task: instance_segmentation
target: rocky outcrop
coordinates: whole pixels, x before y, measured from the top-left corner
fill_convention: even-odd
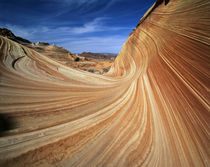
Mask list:
[[[210,50],[209,33],[210,5],[208,0],[172,0],[168,1],[157,1],[154,6],[150,9],[136,29],[128,38],[109,72],[104,76],[72,69],[37,52],[5,38],[0,36],[0,51],[1,56],[0,67],[1,77],[0,90],[0,112],[11,116],[17,123],[17,127],[7,132],[4,137],[0,137],[0,166],[108,166],[131,167],[135,166],[186,167],[209,167],[209,140],[210,136],[209,105],[210,100],[209,91],[209,67],[210,61],[209,56]]]
[[[29,40],[21,38],[21,37],[16,36],[8,29],[4,28],[0,28],[0,36],[2,36],[10,39],[21,44],[30,44],[31,42]]]
[[[42,42],[38,41],[38,43],[37,41],[35,45],[38,46],[46,46],[50,45],[50,44],[46,42]]]
[[[16,36],[9,30],[5,28],[0,28],[0,35],[6,37],[11,38],[15,38]]]

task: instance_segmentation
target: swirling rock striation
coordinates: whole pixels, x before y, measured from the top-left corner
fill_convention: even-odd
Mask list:
[[[210,134],[209,103],[210,99],[209,90],[210,81],[209,77],[210,45],[209,39],[210,31],[210,2],[206,0],[172,0],[165,3],[158,0],[142,19],[136,29],[128,38],[110,70],[106,75],[98,75],[86,72],[77,71],[55,61],[37,52],[5,38],[0,36],[0,73],[0,107],[1,113],[7,114],[16,120],[17,126],[0,138],[0,160],[1,166],[118,166],[156,166],[167,167],[171,166],[196,167],[209,166],[209,143]]]

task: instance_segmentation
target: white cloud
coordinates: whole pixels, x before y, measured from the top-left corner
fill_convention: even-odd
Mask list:
[[[96,19],[91,22],[87,23],[80,27],[76,27],[72,29],[72,33],[78,34],[92,32],[97,31],[99,27],[100,19],[96,20],[98,19]]]
[[[120,50],[123,44],[128,37],[126,34],[121,36],[117,35],[110,35],[109,32],[118,30],[122,30],[122,31],[126,29],[130,30],[132,28],[124,27],[110,27],[106,26],[105,21],[107,18],[100,17],[79,27],[62,27],[54,28],[43,26],[32,27],[30,28],[22,26],[10,25],[11,24],[3,25],[0,22],[0,27],[5,27],[11,30],[16,36],[20,36],[33,42],[42,41],[56,44],[70,50],[71,52],[76,53],[85,51],[98,52],[105,52],[118,53]],[[102,32],[103,36],[98,36],[93,32]],[[106,36],[103,34],[107,34]],[[82,35],[85,34],[85,36]]]
[[[74,5],[79,6],[86,4],[89,4],[96,3],[100,0],[50,0],[51,4],[53,2],[55,2],[66,7],[67,6],[71,6],[73,5],[76,6]]]
[[[102,31],[103,29],[103,20],[107,19],[105,18],[97,18],[92,21],[87,23],[80,27],[76,27],[72,29],[72,33],[79,34],[93,32]]]
[[[114,31],[126,29],[133,29],[130,27],[126,27],[106,26],[104,22],[104,21],[108,19],[109,18],[103,17],[99,18],[94,19],[92,22],[89,22],[80,27],[74,27],[71,31],[72,33],[79,34],[94,32],[110,31]]]
[[[36,35],[43,37],[45,36],[52,37],[56,34],[57,36],[70,35],[68,36],[83,34],[98,32],[108,32],[122,30],[130,30],[134,27],[125,27],[111,26],[107,26],[105,22],[105,20],[106,20],[110,19],[106,17],[98,17],[91,21],[84,24],[85,25],[74,27],[68,27],[66,26],[54,28],[45,26],[29,27],[19,26],[8,24],[4,25],[0,23],[0,27],[5,27],[11,30],[15,35],[30,39],[32,40],[36,38],[38,36]]]
[[[90,7],[92,5],[98,6],[97,5],[97,3],[101,2],[101,0],[47,0],[50,1],[52,4],[52,2],[56,2],[58,5],[62,6],[63,10],[57,13],[57,16],[61,15],[69,11],[70,10],[75,9],[82,6],[88,5]],[[108,0],[104,2],[106,2],[106,6],[105,4],[103,9],[100,10],[104,10],[114,4],[116,2],[121,0]]]
[[[67,5],[75,4],[79,4],[80,5],[86,3],[90,3],[88,4],[93,3],[94,3],[98,1],[101,1],[99,0],[50,0],[52,1],[60,3],[63,3]]]
[[[76,53],[82,52],[85,51],[95,52],[114,53],[118,53],[121,49],[121,48],[128,37],[129,36],[118,36],[114,35],[116,36],[97,37],[79,38],[72,39],[69,41],[65,41],[61,43],[63,47],[64,47],[70,50],[71,52]]]

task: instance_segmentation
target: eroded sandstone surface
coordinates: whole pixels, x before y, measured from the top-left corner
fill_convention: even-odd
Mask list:
[[[210,81],[209,77],[210,51],[210,28],[210,0],[178,0],[164,1],[158,0],[149,10],[141,20],[136,29],[128,38],[110,70],[106,75],[98,75],[73,69],[35,51],[3,37],[0,37],[0,111],[17,122],[15,128],[8,131],[0,139],[0,166],[85,166],[102,166],[131,167],[137,166],[180,167],[198,167],[209,166],[209,143],[210,133],[209,104],[210,100],[209,89]]]

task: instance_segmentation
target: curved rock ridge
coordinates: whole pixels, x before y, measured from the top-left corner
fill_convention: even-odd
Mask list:
[[[0,99],[0,111],[16,121],[16,128],[8,131],[0,139],[0,166],[101,166],[131,167],[136,166],[181,167],[198,167],[209,166],[210,126],[209,102],[210,98],[209,90],[210,80],[209,76],[210,52],[210,0],[172,0],[168,2],[157,1],[142,19],[136,29],[128,38],[110,70],[106,75],[100,75],[74,70],[37,52],[3,37],[0,37]]]

